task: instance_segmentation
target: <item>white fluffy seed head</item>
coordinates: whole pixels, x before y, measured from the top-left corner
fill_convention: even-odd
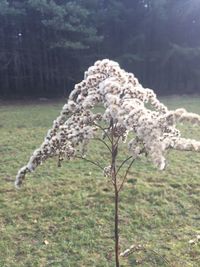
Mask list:
[[[70,95],[68,102],[64,105],[59,117],[54,121],[52,129],[49,130],[43,144],[34,152],[27,165],[19,170],[16,180],[16,185],[21,185],[26,173],[32,171],[47,158],[55,156],[64,157],[68,159],[73,158],[77,152],[79,147],[83,147],[85,152],[90,139],[93,139],[96,133],[96,129],[94,126],[99,121],[103,121],[107,124],[108,128],[111,121],[115,122],[116,135],[121,141],[125,141],[128,132],[132,132],[137,138],[129,143],[129,150],[133,157],[138,157],[142,150],[160,170],[165,168],[165,151],[170,148],[182,150],[189,150],[200,151],[200,143],[194,140],[190,140],[181,138],[179,130],[176,129],[176,122],[181,122],[186,121],[191,123],[200,125],[200,116],[193,113],[188,113],[183,109],[178,109],[174,111],[168,111],[167,107],[158,100],[153,90],[143,88],[135,76],[121,69],[118,63],[107,59],[97,61],[97,62],[85,72],[84,80],[76,85]],[[100,116],[96,116],[92,111],[95,106],[100,104],[105,107]]]

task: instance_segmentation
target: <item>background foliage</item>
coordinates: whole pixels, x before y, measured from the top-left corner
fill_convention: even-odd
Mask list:
[[[119,61],[121,65],[129,71],[134,72],[144,85],[156,89],[157,93],[163,94],[186,93],[199,93],[200,73],[200,2],[196,0],[106,0],[76,0],[72,1],[64,0],[0,0],[0,95],[7,96],[38,95],[42,96],[67,95],[72,88],[82,77],[83,71],[97,59],[106,57]]]

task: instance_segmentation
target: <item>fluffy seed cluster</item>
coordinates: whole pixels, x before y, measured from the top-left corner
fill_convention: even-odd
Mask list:
[[[136,158],[143,152],[148,155],[154,164],[161,170],[165,168],[165,151],[171,148],[179,150],[189,150],[200,151],[200,142],[193,140],[181,138],[179,130],[176,129],[176,122],[190,122],[194,124],[200,125],[200,116],[193,113],[189,113],[183,109],[178,109],[174,111],[169,111],[157,98],[153,90],[147,88],[143,88],[134,75],[121,69],[118,63],[105,59],[97,62],[85,72],[84,79],[80,83],[76,84],[61,112],[58,118],[54,121],[51,129],[49,130],[41,147],[34,152],[27,165],[20,169],[16,178],[15,186],[20,186],[27,172],[34,171],[37,166],[50,157],[58,156],[59,163],[65,158],[70,159],[74,157],[77,152],[85,154],[87,145],[91,139],[95,137],[97,129],[96,125],[104,121],[108,126],[107,130],[109,134],[109,127],[111,120],[115,127],[115,137],[119,137],[124,143],[129,132],[134,133],[134,138],[128,144],[128,148],[131,155]],[[100,114],[95,114],[92,109],[99,104],[104,106],[104,111]],[[109,170],[105,169],[104,174],[108,175]]]

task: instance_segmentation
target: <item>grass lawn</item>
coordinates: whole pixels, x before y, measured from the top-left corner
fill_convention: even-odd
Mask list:
[[[46,133],[59,113],[64,101],[46,102],[19,103],[15,102],[11,103],[0,102],[0,267],[93,267],[114,267],[113,218],[114,214],[113,201],[113,187],[98,169],[83,161],[77,161],[65,162],[61,168],[57,168],[56,160],[50,160],[41,166],[33,173],[28,175],[23,187],[19,190],[14,189],[13,183],[18,169],[26,163],[34,149],[41,144]],[[145,251],[139,251],[121,260],[121,267],[136,266],[149,267],[153,266],[200,267],[200,241],[192,245],[189,240],[195,240],[196,236],[200,234],[200,154],[172,151],[168,155],[168,166],[166,170],[161,172],[156,170],[152,164],[145,159],[136,162],[132,169],[122,192],[120,202],[120,239],[122,251],[134,244],[140,244],[146,247]],[[189,98],[183,97],[161,99],[171,108],[184,106],[189,111],[200,113],[200,97]],[[94,142],[90,150],[89,157],[100,162],[106,166],[110,164],[105,159],[107,154],[100,144]],[[200,140],[200,128],[187,125],[180,125],[184,137],[196,138]]]

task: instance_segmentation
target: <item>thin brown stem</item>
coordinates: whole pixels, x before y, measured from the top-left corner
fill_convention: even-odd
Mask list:
[[[95,126],[101,129],[104,133],[110,142],[111,144],[112,142],[112,141],[109,135],[105,129],[105,127],[104,129],[101,125],[94,123],[94,127]]]
[[[120,170],[127,161],[133,157],[131,156],[130,156],[124,160],[120,165],[117,170],[117,172],[116,174],[117,176]]]
[[[119,136],[116,141],[115,143],[115,147],[116,145],[117,147],[121,136]]]
[[[118,192],[120,192],[123,187],[123,186],[125,182],[130,169],[132,165],[135,160],[134,158],[129,165],[127,169],[122,182],[120,186],[119,187]]]
[[[94,140],[97,140],[104,144],[110,152],[111,154],[112,152],[112,150],[111,149],[105,141],[100,138],[94,138]]]
[[[81,159],[91,163],[96,166],[100,168],[102,170],[104,170],[104,168],[98,163],[89,159],[79,156],[75,156],[74,158]]]
[[[123,187],[123,186],[125,182],[130,169],[136,158],[133,158],[133,159],[129,165],[127,169],[122,182],[120,186],[119,187],[118,192],[120,192]],[[128,158],[123,162],[122,163],[118,169],[117,173],[117,175],[120,169],[124,164],[124,163],[128,161],[132,156]],[[140,153],[141,154],[146,150],[143,148]]]
[[[117,188],[117,184],[115,182],[114,188],[115,186],[115,255],[116,267],[119,267],[120,266],[119,261],[119,225],[118,227],[119,221],[119,217],[118,213],[119,211],[118,207],[119,203],[119,196]]]
[[[162,257],[162,259],[168,266],[172,266],[170,262],[165,258],[157,252],[155,250],[148,248],[147,250],[146,248],[146,252],[148,250],[152,252],[156,255],[160,257],[161,259]]]
[[[119,198],[117,181],[116,170],[116,161],[118,149],[118,143],[115,142],[114,137],[114,128],[113,121],[111,121],[111,142],[112,152],[111,157],[112,155],[111,163],[111,167],[112,179],[114,187],[115,197],[115,227],[114,225],[115,233],[115,265],[116,267],[120,267],[119,258],[119,213]]]

